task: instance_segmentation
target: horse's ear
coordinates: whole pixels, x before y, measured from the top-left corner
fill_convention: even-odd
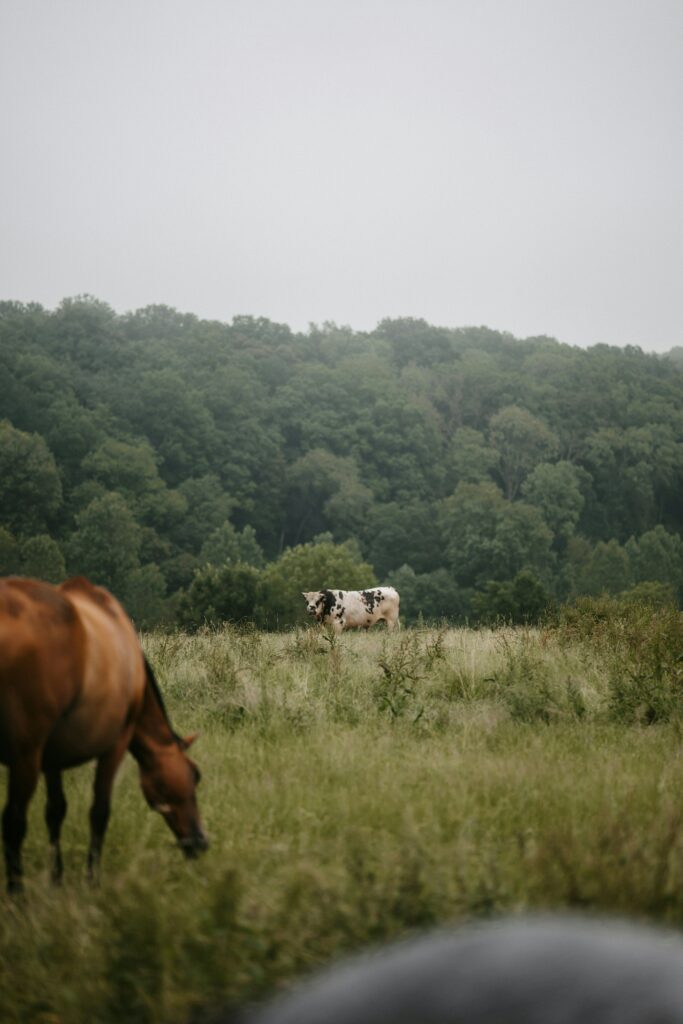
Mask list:
[[[196,740],[200,734],[198,731],[181,739],[180,744],[182,750],[186,751]]]

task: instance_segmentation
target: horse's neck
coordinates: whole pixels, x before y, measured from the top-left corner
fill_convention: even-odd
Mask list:
[[[154,757],[159,750],[176,742],[176,738],[170,726],[166,715],[148,681],[145,686],[142,708],[137,719],[129,750],[138,761],[143,761],[150,757]]]

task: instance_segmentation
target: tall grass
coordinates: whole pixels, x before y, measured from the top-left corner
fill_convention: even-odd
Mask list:
[[[61,891],[50,887],[41,793],[33,802],[25,855],[28,893],[21,901],[0,897],[0,1015],[10,1023],[185,1022],[197,1008],[252,1000],[339,954],[439,922],[531,908],[589,907],[683,925],[683,784],[680,620],[653,616],[606,625],[593,610],[544,630],[465,631],[424,628],[331,637],[315,628],[278,635],[240,629],[144,637],[177,730],[203,732],[195,748],[204,779],[198,793],[212,849],[198,862],[184,862],[160,819],[149,812],[138,789],[135,765],[129,757],[118,779],[99,889],[88,888],[84,875],[92,765],[65,774],[69,811],[63,839],[67,876]]]

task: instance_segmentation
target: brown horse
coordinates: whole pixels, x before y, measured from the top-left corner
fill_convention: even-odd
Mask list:
[[[172,730],[154,675],[143,654],[135,629],[120,604],[109,592],[78,577],[56,587],[29,579],[0,578],[0,762],[9,767],[8,797],[1,821],[9,891],[19,891],[22,879],[21,848],[26,831],[27,808],[42,771],[47,787],[46,819],[52,851],[52,878],[59,883],[63,870],[59,839],[66,808],[61,771],[95,759],[97,763],[90,817],[89,876],[95,875],[108,822],[113,779],[127,749],[138,761],[142,791],[149,805],[163,816],[185,854],[192,857],[208,847],[194,796],[200,773],[185,752],[195,737],[181,738]]]

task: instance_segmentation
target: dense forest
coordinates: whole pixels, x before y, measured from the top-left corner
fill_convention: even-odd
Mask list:
[[[298,590],[392,582],[401,591],[404,616],[458,621],[533,614],[542,607],[579,596],[651,591],[683,597],[683,361],[680,348],[663,357],[601,344],[585,351],[543,336],[523,339],[484,328],[445,329],[414,319],[384,320],[369,334],[326,323],[301,334],[263,318],[237,317],[228,325],[155,305],[119,316],[107,304],[86,296],[64,300],[54,312],[35,304],[0,302],[0,574],[19,573],[55,580],[81,572],[115,590],[141,625],[252,618],[264,625],[287,624],[301,614]]]

